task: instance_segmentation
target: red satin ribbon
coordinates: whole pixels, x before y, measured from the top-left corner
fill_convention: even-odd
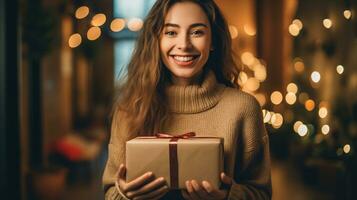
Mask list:
[[[167,134],[160,133],[156,134],[156,137],[159,138],[171,138],[169,142],[169,150],[170,168],[170,184],[172,188],[178,188],[179,177],[178,174],[178,162],[177,145],[177,141],[180,139],[187,139],[195,136],[195,134],[194,132],[191,132],[183,134],[175,136],[174,136]]]

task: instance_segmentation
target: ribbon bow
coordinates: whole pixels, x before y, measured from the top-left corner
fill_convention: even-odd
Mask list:
[[[158,138],[166,138],[181,139],[187,139],[195,136],[197,135],[193,132],[189,132],[187,133],[186,133],[179,135],[174,136],[172,135],[161,133],[157,133],[155,136]]]

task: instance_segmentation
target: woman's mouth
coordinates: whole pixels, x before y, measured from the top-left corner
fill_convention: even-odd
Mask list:
[[[200,55],[186,55],[182,56],[178,55],[170,55],[170,56],[177,65],[183,66],[187,66],[192,65],[199,56]]]

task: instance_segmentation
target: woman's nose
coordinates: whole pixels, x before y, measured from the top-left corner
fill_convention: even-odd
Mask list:
[[[177,45],[180,50],[184,50],[192,48],[192,44],[190,40],[190,38],[188,34],[183,34],[179,37],[178,38]]]

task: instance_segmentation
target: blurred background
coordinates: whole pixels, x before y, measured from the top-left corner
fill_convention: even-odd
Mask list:
[[[107,154],[106,150],[109,134],[109,117],[116,86],[125,72],[133,47],[146,14],[156,0],[0,0],[0,113],[1,117],[0,147],[1,199],[94,199],[103,199],[101,177]],[[265,124],[270,136],[272,163],[273,200],[357,199],[357,164],[356,160],[357,114],[357,1],[351,0],[215,0],[228,20],[236,60],[244,68],[239,75],[239,82],[243,90],[254,95],[261,104]]]

